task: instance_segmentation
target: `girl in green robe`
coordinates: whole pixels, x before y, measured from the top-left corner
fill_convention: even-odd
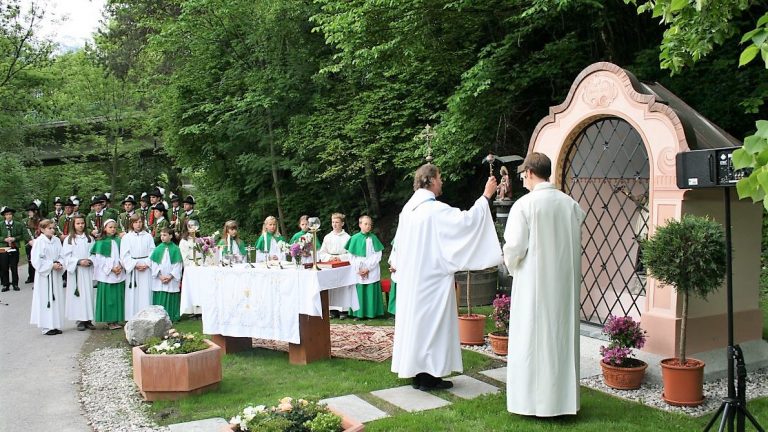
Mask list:
[[[124,308],[125,272],[120,261],[120,238],[116,236],[117,224],[115,220],[109,218],[104,224],[102,237],[96,241],[91,249],[91,260],[94,264],[93,276],[97,283],[96,307],[93,321],[108,323],[108,327],[113,330],[121,328],[119,322],[124,321]]]
[[[350,311],[350,315],[359,318],[373,318],[385,315],[380,280],[380,269],[379,265],[384,247],[376,235],[372,231],[372,219],[368,216],[360,216],[359,221],[360,232],[352,236],[345,246],[350,255],[350,263],[357,272],[358,280],[356,286],[360,308],[356,311]]]
[[[255,246],[257,251],[256,261],[259,262],[263,261],[280,259],[281,256],[284,257],[284,252],[280,249],[279,242],[284,241],[277,227],[277,219],[273,216],[268,216],[264,222],[262,233],[258,239]]]

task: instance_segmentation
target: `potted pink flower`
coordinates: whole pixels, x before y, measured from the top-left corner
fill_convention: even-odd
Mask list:
[[[499,355],[506,355],[508,350],[508,333],[510,314],[510,310],[511,298],[506,295],[502,294],[496,296],[492,304],[493,306],[491,317],[493,319],[496,330],[488,334],[493,353]]]
[[[612,388],[625,390],[636,389],[640,387],[648,364],[635,358],[632,348],[643,348],[646,338],[646,331],[641,329],[640,324],[628,316],[621,317],[609,315],[608,319],[603,329],[603,333],[607,335],[610,341],[609,346],[600,346],[600,353],[603,357],[601,363],[605,384]]]

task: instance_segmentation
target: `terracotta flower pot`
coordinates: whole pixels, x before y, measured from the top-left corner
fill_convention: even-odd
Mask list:
[[[484,336],[485,324],[486,316],[479,314],[473,314],[471,315],[459,315],[459,333],[460,343],[466,345],[482,345],[485,343]]]
[[[662,397],[668,404],[676,406],[697,406],[704,402],[703,389],[703,374],[705,363],[697,359],[687,358],[687,365],[679,365],[678,358],[668,358],[661,361],[663,388],[663,392]]]
[[[641,365],[626,367],[616,366],[606,363],[602,359],[600,363],[602,370],[605,384],[609,387],[622,390],[631,390],[640,388],[648,364],[640,360],[634,360]]]
[[[507,355],[508,351],[508,336],[504,335],[497,335],[492,332],[488,334],[489,339],[492,350],[496,355]]]
[[[209,340],[205,340],[210,347],[204,350],[186,354],[161,355],[157,354],[146,354],[143,350],[144,346],[134,347],[132,351],[134,381],[142,394],[147,401],[162,400],[175,400],[191,394],[199,394],[217,387],[222,378],[221,359],[221,348]]]

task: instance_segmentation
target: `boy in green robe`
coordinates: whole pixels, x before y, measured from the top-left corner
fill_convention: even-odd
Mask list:
[[[180,248],[176,244],[172,242],[173,237],[171,228],[162,228],[160,236],[161,242],[154,250],[150,256],[152,263],[151,271],[152,277],[153,305],[158,305],[163,306],[169,315],[169,318],[174,322],[178,321],[180,317],[180,284],[183,266]]]
[[[350,315],[358,319],[373,318],[385,315],[380,280],[380,269],[379,265],[384,247],[376,235],[371,232],[373,223],[372,219],[365,215],[359,218],[359,226],[361,231],[351,237],[345,246],[350,255],[350,264],[357,273],[358,279],[356,286],[360,308],[356,311],[350,311]]]

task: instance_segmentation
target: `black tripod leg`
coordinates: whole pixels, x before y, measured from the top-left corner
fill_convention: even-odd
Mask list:
[[[765,432],[765,431],[760,425],[750,412],[745,408],[743,408],[742,411],[750,421],[755,428],[758,432]]]
[[[708,432],[724,409],[725,408],[725,404],[721,404],[720,406],[703,430],[704,432]]]
[[[718,429],[718,432],[724,432],[731,416],[730,414],[731,406],[731,405],[726,403],[722,406],[724,406],[723,414],[721,420],[720,425]]]

